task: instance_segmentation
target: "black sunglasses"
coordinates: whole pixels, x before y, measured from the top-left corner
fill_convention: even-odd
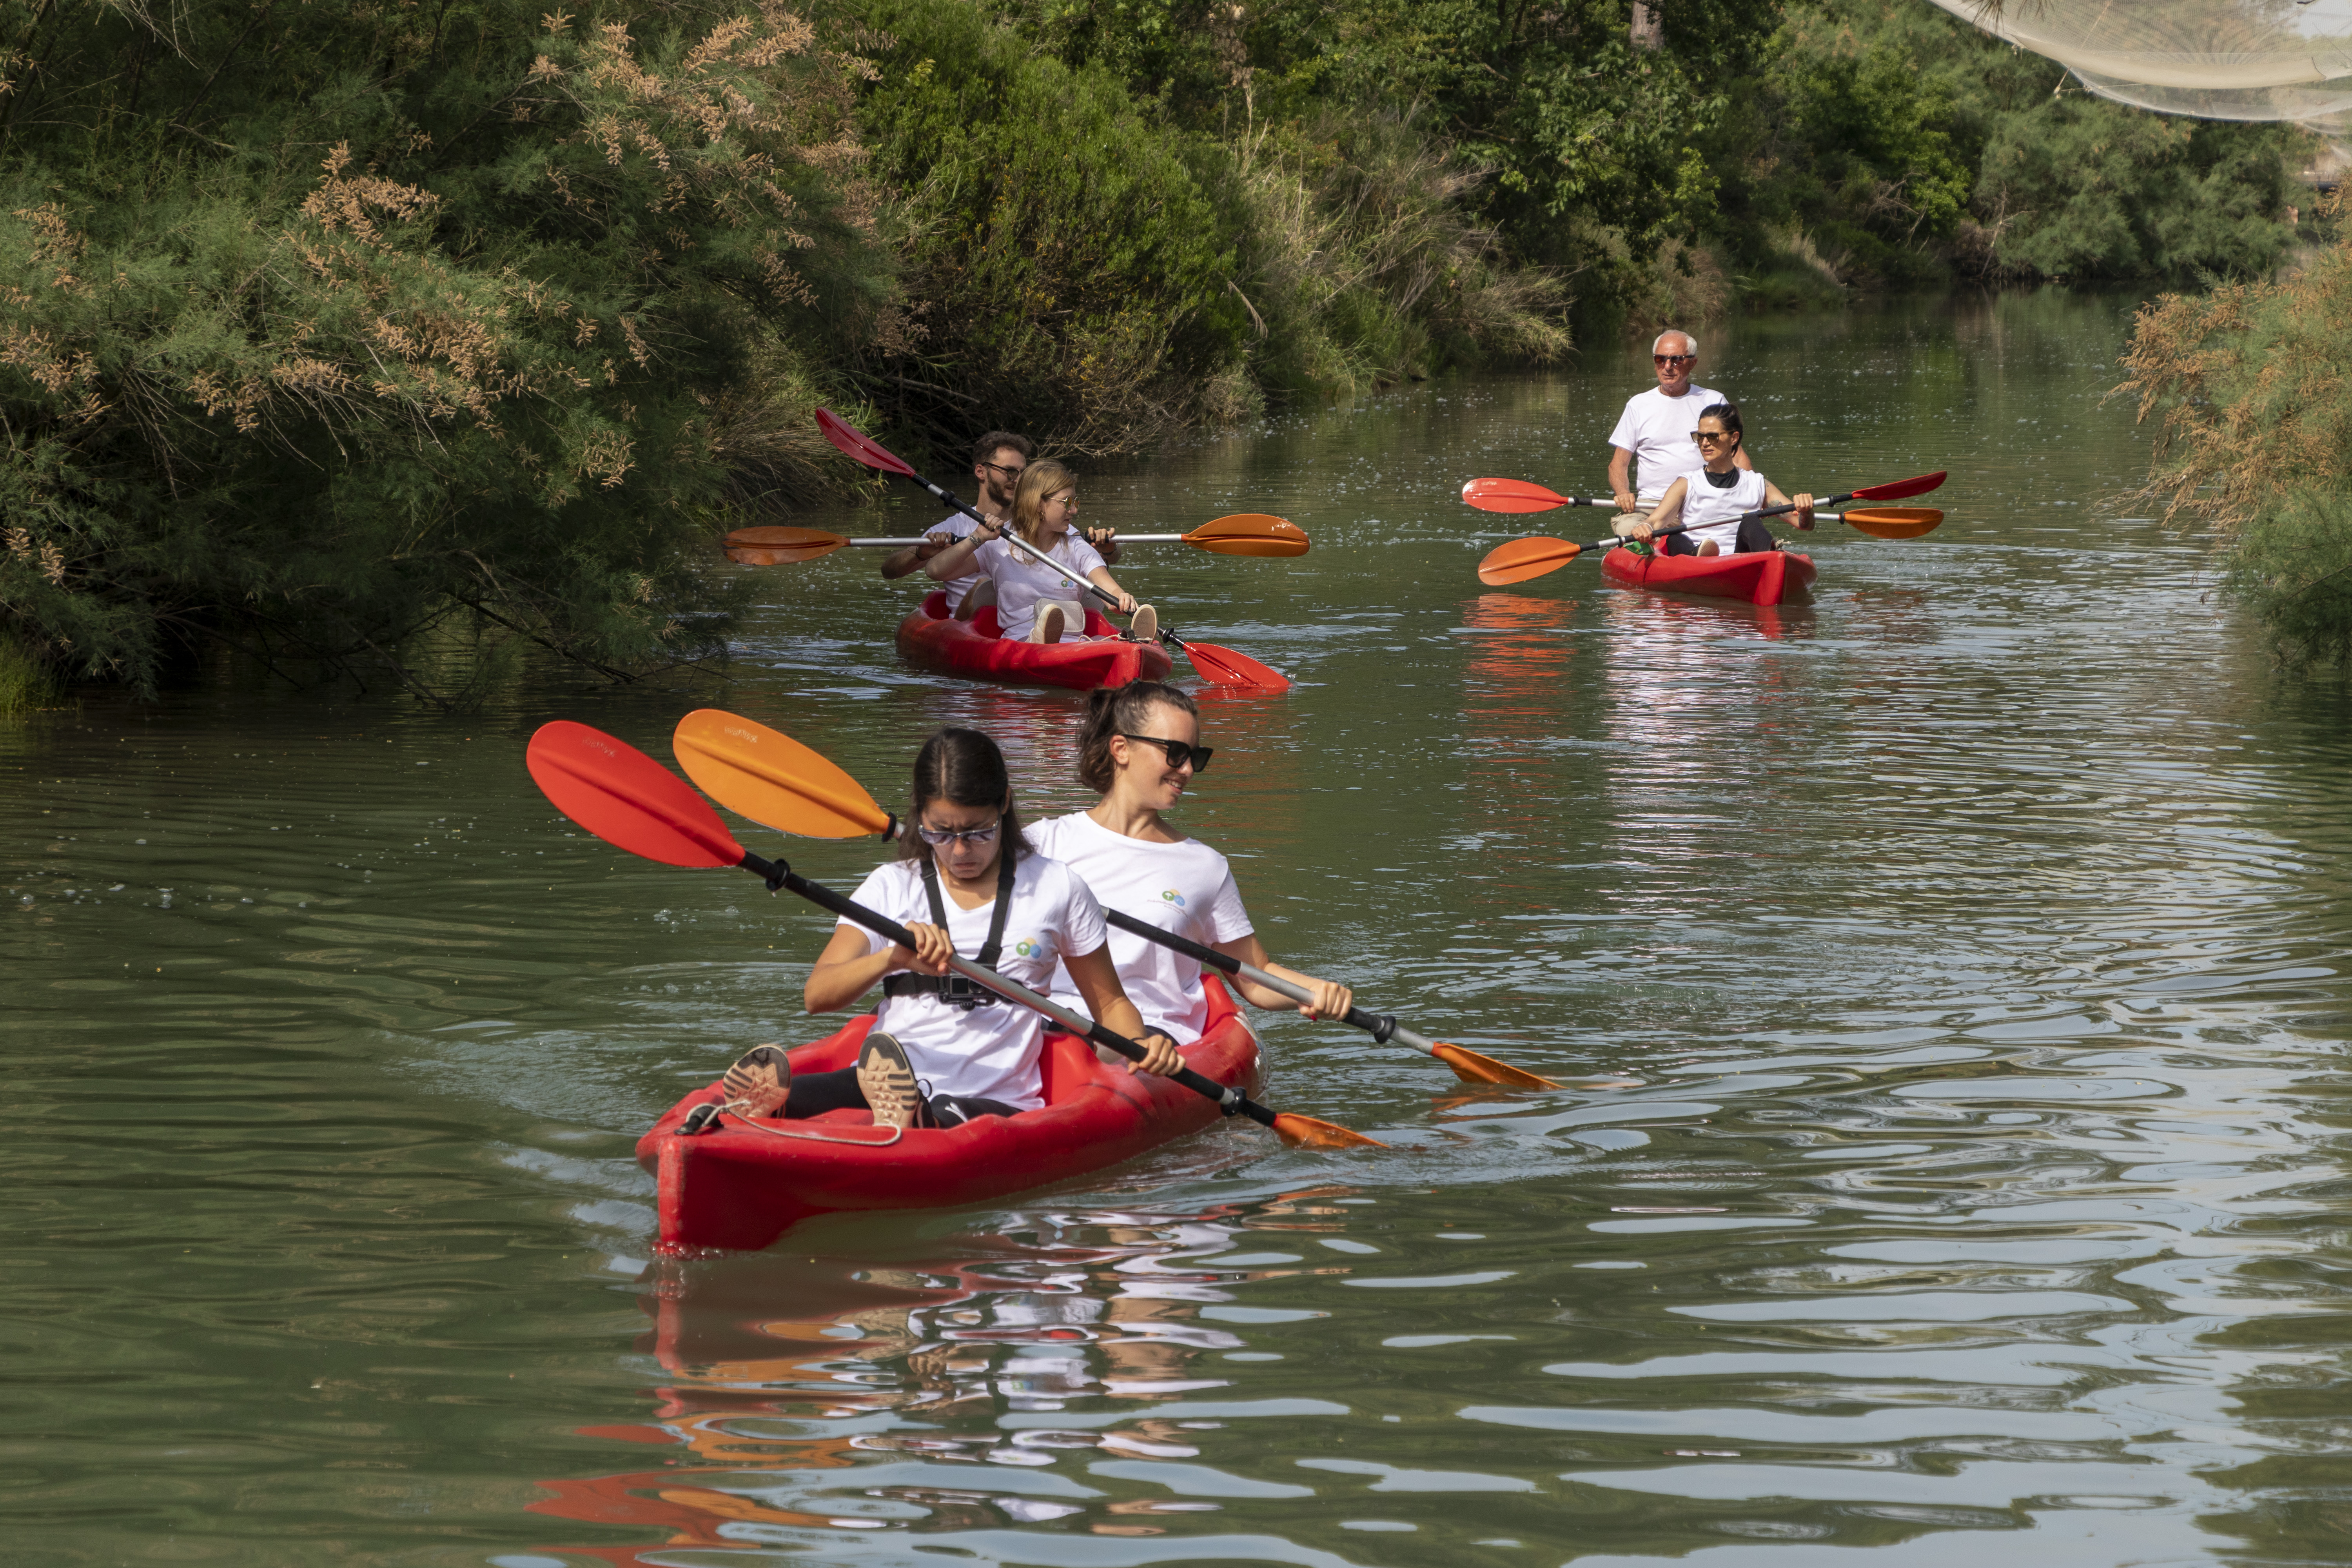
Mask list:
[[[1181,769],[1189,763],[1195,773],[1204,772],[1208,766],[1214,748],[1155,737],[1150,737],[1119,732],[1129,741],[1151,743],[1164,749],[1169,767]]]

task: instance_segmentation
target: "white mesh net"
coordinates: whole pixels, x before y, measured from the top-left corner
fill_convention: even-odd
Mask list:
[[[1990,5],[1982,0],[1933,0],[1936,5],[2007,40],[2063,64],[2091,89],[2112,99],[2169,113],[2236,120],[2290,120],[2336,132],[2352,125],[2352,0],[2011,0]]]

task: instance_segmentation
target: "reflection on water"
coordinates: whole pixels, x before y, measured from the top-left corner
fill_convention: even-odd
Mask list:
[[[797,995],[828,921],[740,877],[650,867],[578,836],[528,785],[520,746],[539,721],[576,716],[662,753],[680,711],[717,700],[816,745],[895,806],[927,729],[971,722],[1003,740],[1026,810],[1076,807],[1073,696],[934,682],[898,664],[890,633],[911,592],[845,561],[766,573],[728,686],[608,693],[544,684],[469,719],[214,685],[2,730],[0,1183],[13,1218],[0,1295],[9,1377],[0,1501],[26,1561],[704,1568],[736,1563],[1561,1563],[1812,1568],[1832,1549],[1907,1563],[2103,1564],[2343,1562],[2341,1130],[2349,699],[2276,679],[2219,604],[2195,547],[2099,509],[2145,466],[2126,410],[2104,404],[2126,306],[2041,296],[1727,328],[1709,350],[1776,483],[1821,491],[1945,466],[1947,524],[1912,544],[1818,535],[1815,603],[1771,611],[1618,590],[1582,563],[1503,593],[1479,589],[1475,561],[1516,529],[1454,499],[1474,472],[1585,489],[1640,358],[1601,350],[1567,374],[1443,383],[1086,477],[1090,510],[1129,530],[1257,509],[1290,514],[1317,542],[1295,563],[1170,554],[1123,565],[1177,626],[1291,670],[1293,692],[1203,703],[1215,760],[1181,820],[1230,855],[1268,945],[1414,1026],[1560,1079],[1558,1092],[1470,1090],[1427,1059],[1296,1017],[1265,1022],[1269,1100],[1380,1135],[1392,1150],[1319,1156],[1230,1122],[1118,1170],[969,1211],[821,1219],[761,1256],[648,1265],[653,1187],[630,1153],[646,1122],[752,1041],[814,1037]],[[846,887],[887,851],[740,828],[747,845]]]

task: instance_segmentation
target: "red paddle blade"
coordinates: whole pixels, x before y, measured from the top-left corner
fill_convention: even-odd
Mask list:
[[[1201,677],[1221,686],[1286,690],[1291,683],[1282,674],[1259,661],[1222,647],[1187,640],[1181,647]]]
[[[1545,510],[1571,503],[1570,499],[1533,482],[1500,478],[1480,478],[1465,482],[1462,491],[1463,501],[1476,509],[1503,513],[1523,513]]]
[[[849,542],[842,536],[813,529],[781,526],[763,526],[730,531],[722,543],[729,561],[748,565],[770,565],[799,563],[820,558],[845,547]]]
[[[910,466],[855,429],[827,409],[819,408],[816,416],[820,430],[832,444],[852,458],[867,466],[911,479],[918,477]]]
[[[1582,549],[1575,542],[1547,536],[1535,536],[1506,542],[1488,553],[1480,563],[1477,574],[1482,582],[1493,587],[1524,581],[1548,574],[1575,560]]]
[[[597,837],[626,851],[667,865],[698,868],[738,866],[744,855],[713,809],[690,787],[647,755],[611,735],[575,721],[559,721],[541,726],[529,744],[526,763],[536,784],[562,814]]]
[[[1946,471],[1938,471],[1882,485],[1857,489],[1850,493],[1856,499],[1870,500],[1897,500],[1927,493],[1940,487],[1947,476]]]
[[[1387,1144],[1330,1122],[1291,1113],[1276,1113],[1272,1130],[1288,1146],[1319,1149],[1358,1148],[1386,1148]]]
[[[1308,552],[1309,542],[1303,530],[1287,520],[1268,514],[1244,514],[1222,516],[1181,536],[1185,543],[1223,554],[1254,557],[1296,557]]]

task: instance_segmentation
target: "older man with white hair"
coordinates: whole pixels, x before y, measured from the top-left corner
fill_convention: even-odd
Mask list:
[[[1698,355],[1697,339],[1684,331],[1670,329],[1654,339],[1652,356],[1657,385],[1630,398],[1610,439],[1613,450],[1608,471],[1616,506],[1622,514],[1654,508],[1676,479],[1698,474],[1706,462],[1693,438],[1699,413],[1710,405],[1731,401],[1719,392],[1694,384]],[[1739,469],[1753,469],[1748,452],[1741,448],[1735,459]]]

